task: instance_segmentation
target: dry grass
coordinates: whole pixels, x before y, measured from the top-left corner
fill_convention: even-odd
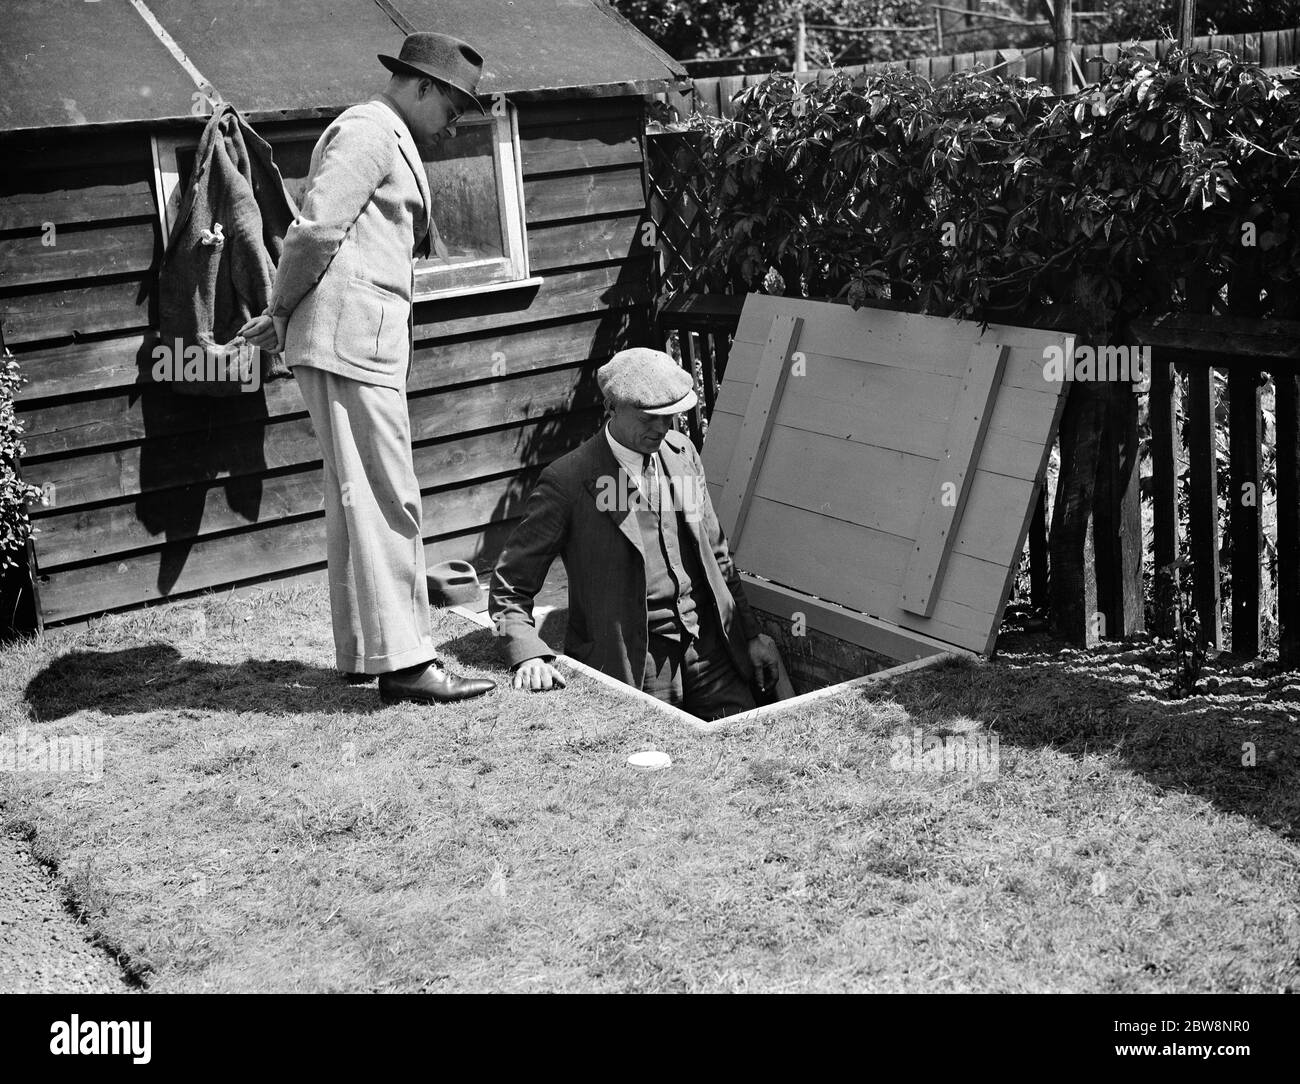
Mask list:
[[[103,780],[31,774],[0,776],[6,818],[51,862],[92,925],[155,990],[906,990],[1111,991],[1274,990],[1298,980],[1300,853],[1296,839],[1299,677],[1225,677],[1219,700],[1167,702],[1149,697],[1151,655],[1059,652],[1043,640],[1010,640],[997,663],[917,673],[869,696],[856,692],[733,734],[701,738],[579,676],[564,693],[532,695],[500,689],[484,699],[437,709],[381,706],[373,687],[347,687],[332,674],[326,601],[318,590],[231,601],[215,597],[114,618],[8,651],[0,684],[0,725],[46,734],[104,734]],[[890,770],[890,733],[917,725],[930,732],[992,730],[1000,736],[1000,775],[993,781]],[[500,677],[489,633],[444,613],[437,633],[462,670]],[[628,753],[654,745],[673,754],[671,770],[641,775],[624,765]],[[1259,765],[1242,768],[1240,743],[1256,741]]]

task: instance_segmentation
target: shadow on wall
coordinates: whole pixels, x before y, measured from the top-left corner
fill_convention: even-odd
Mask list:
[[[660,346],[649,318],[649,298],[652,284],[652,263],[646,259],[621,263],[615,283],[601,295],[600,302],[611,310],[606,314],[568,406],[552,412],[543,426],[522,430],[518,461],[527,468],[514,477],[492,513],[492,521],[508,528],[499,538],[479,547],[472,562],[482,571],[490,572],[519,517],[543,467],[598,433],[606,415],[595,372],[616,352],[632,346]],[[540,624],[542,637],[559,651],[563,648],[567,608],[550,612]]]
[[[139,397],[146,437],[140,447],[139,492],[135,505],[136,516],[151,535],[162,535],[165,544],[159,555],[157,593],[168,595],[185,569],[194,542],[203,528],[204,513],[216,480],[225,476],[221,487],[227,507],[247,524],[257,523],[262,512],[263,475],[268,467],[264,447],[268,414],[265,387],[236,397],[208,398],[180,395],[164,384],[153,383],[149,374],[152,363],[151,347],[145,347],[138,360],[141,370]]]
[[[589,360],[584,365],[567,404],[538,413],[541,424],[520,429],[515,448],[521,469],[511,480],[492,512],[490,522],[504,529],[488,532],[469,559],[481,571],[491,570],[544,466],[570,451],[597,432],[605,414],[595,372],[613,353],[630,346],[648,344],[650,332],[645,303],[637,303],[646,296],[645,276],[649,274],[649,262],[621,266],[618,280],[601,297],[601,303],[611,309],[601,321]],[[526,400],[516,404],[523,417],[534,417]]]

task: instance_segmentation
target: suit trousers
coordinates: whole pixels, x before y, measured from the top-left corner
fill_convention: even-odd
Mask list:
[[[643,691],[671,705],[705,720],[718,719],[752,709],[757,706],[752,693],[737,670],[710,607],[700,607],[700,637],[686,642],[651,634],[648,639]]]
[[[328,572],[337,667],[344,672],[378,674],[434,660],[437,654],[432,641],[425,561],[421,529],[421,495],[412,460],[410,423],[405,391],[356,381],[335,373],[304,366],[293,368],[320,444],[324,467]]]

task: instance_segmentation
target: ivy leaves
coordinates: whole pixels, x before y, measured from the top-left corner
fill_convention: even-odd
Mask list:
[[[769,268],[776,268],[788,295],[913,299],[929,312],[1004,321],[1045,304],[1072,304],[1095,325],[1083,330],[1100,337],[1139,312],[1179,309],[1179,283],[1193,265],[1227,277],[1248,256],[1274,281],[1294,282],[1300,269],[1296,179],[1300,172],[1300,104],[1276,79],[1223,53],[1155,56],[1133,47],[1105,66],[1098,83],[1060,101],[1039,83],[961,71],[935,85],[907,70],[855,77],[841,71],[823,82],[801,85],[791,76],[775,76],[745,90],[733,119],[696,118],[705,148],[696,181],[719,225],[694,288],[733,290],[758,289]]]

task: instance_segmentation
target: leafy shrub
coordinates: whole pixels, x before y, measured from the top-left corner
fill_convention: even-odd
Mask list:
[[[1188,268],[1206,276],[1211,290],[1233,276],[1250,274],[1270,291],[1262,314],[1289,315],[1300,259],[1294,172],[1300,167],[1300,104],[1277,80],[1222,53],[1188,55],[1174,50],[1164,61],[1133,47],[1104,69],[1100,83],[1060,100],[1033,80],[1004,81],[978,72],[959,72],[935,85],[907,70],[857,77],[838,72],[824,83],[801,86],[790,76],[775,76],[744,91],[734,119],[694,118],[702,147],[694,180],[716,225],[692,285],[721,293],[754,289],[764,282],[804,296],[880,297],[908,301],[924,312],[1006,322],[1047,305],[1069,305],[1071,323],[1091,341],[1106,341],[1135,315],[1176,311],[1186,306]]]
[[[16,473],[16,459],[25,451],[20,440],[22,429],[13,409],[13,399],[22,380],[17,362],[9,355],[0,357],[0,571],[20,563],[23,550],[31,533],[27,510],[28,504],[40,501],[42,494],[40,489],[22,482]]]

